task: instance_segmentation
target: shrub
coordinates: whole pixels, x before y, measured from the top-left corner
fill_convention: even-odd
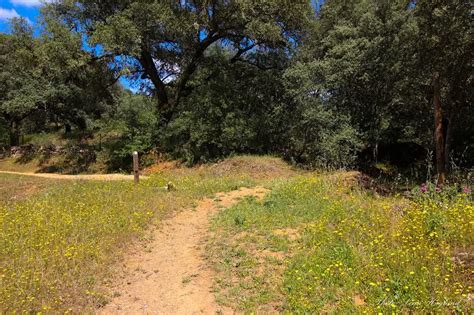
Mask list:
[[[320,103],[313,105],[303,105],[300,117],[296,120],[293,128],[291,128],[289,140],[289,149],[286,156],[298,163],[303,163],[313,167],[332,167],[339,168],[351,166],[354,162],[358,151],[361,145],[357,132],[349,123],[348,118],[323,107]]]
[[[157,135],[158,125],[159,119],[152,99],[141,95],[125,95],[120,100],[116,113],[107,117],[104,117],[102,121],[102,132],[106,134],[103,145],[103,150],[99,155],[99,159],[107,165],[108,170],[127,169],[131,168],[132,156],[132,152],[137,151],[140,153],[146,153],[154,147]]]
[[[277,99],[276,95],[284,96],[284,91],[280,78],[282,73],[278,70],[271,70],[264,72],[244,63],[229,63],[227,52],[215,50],[209,56],[210,62],[198,72],[190,85],[192,92],[181,103],[174,118],[163,132],[161,138],[164,149],[175,158],[183,159],[190,164],[211,161],[232,154],[245,153],[249,154],[262,153],[273,153],[277,151],[282,138],[282,131],[288,129],[288,121],[281,100]],[[224,66],[229,70],[225,72],[221,71]]]

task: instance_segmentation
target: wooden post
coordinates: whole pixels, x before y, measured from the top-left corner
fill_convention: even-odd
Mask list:
[[[133,162],[134,180],[135,184],[138,184],[139,182],[139,162],[138,153],[139,152],[135,151],[133,153]]]

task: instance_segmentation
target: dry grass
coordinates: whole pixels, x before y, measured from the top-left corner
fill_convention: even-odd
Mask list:
[[[0,205],[3,204],[15,202],[20,201],[52,189],[60,184],[60,181],[52,179],[35,178],[31,177],[6,174],[0,174]]]
[[[24,163],[20,162],[17,158],[9,157],[11,158],[0,158],[0,171],[6,171],[27,172],[36,172],[40,169],[38,165],[38,161],[34,160]]]
[[[177,161],[161,161],[150,166],[143,170],[143,175],[148,175],[160,173],[164,171],[176,170],[181,168],[181,164]]]
[[[229,176],[235,174],[245,174],[256,179],[270,179],[285,178],[295,176],[300,171],[292,167],[282,160],[282,159],[270,156],[237,156],[219,162],[215,164],[203,166],[209,168],[210,173],[220,176],[224,175]]]
[[[244,155],[232,157],[215,163],[197,165],[189,168],[184,166],[178,161],[161,161],[145,169],[143,173],[147,175],[154,174],[162,174],[170,171],[175,173],[184,174],[191,172],[205,172],[213,176],[244,176],[258,180],[269,181],[277,179],[293,177],[304,172],[291,166],[280,158],[269,156],[260,156]]]

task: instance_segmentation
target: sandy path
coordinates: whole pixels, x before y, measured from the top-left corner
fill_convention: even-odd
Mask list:
[[[79,175],[68,175],[64,174],[44,173],[19,172],[9,171],[0,171],[0,174],[10,174],[28,176],[39,177],[53,179],[57,179],[80,180],[100,180],[104,181],[127,180],[133,180],[134,176],[133,175],[117,174],[101,174]],[[146,179],[146,176],[140,176],[140,179]]]
[[[204,241],[209,229],[209,216],[215,213],[221,208],[230,207],[246,196],[254,196],[261,199],[268,190],[262,187],[253,188],[244,188],[226,193],[217,193],[214,199],[207,198],[200,201],[195,209],[188,209],[163,222],[163,226],[154,232],[153,240],[146,250],[142,248],[137,248],[127,255],[124,264],[124,275],[113,287],[112,291],[116,297],[103,308],[98,311],[102,314],[213,314],[220,313],[229,314],[233,311],[217,306],[212,290],[213,280],[213,273],[204,260]]]

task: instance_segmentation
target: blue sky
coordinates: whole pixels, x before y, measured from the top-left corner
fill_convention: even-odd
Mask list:
[[[23,17],[27,19],[30,23],[34,25],[36,21],[39,14],[41,5],[46,1],[44,0],[0,0],[0,32],[8,32],[8,19],[15,17]],[[133,86],[131,82],[124,78],[121,78],[120,82],[127,88],[133,91],[137,90]]]
[[[35,22],[39,13],[39,9],[43,2],[46,2],[43,0],[0,0],[0,32],[6,32],[8,29],[8,19],[21,16],[33,23]]]

